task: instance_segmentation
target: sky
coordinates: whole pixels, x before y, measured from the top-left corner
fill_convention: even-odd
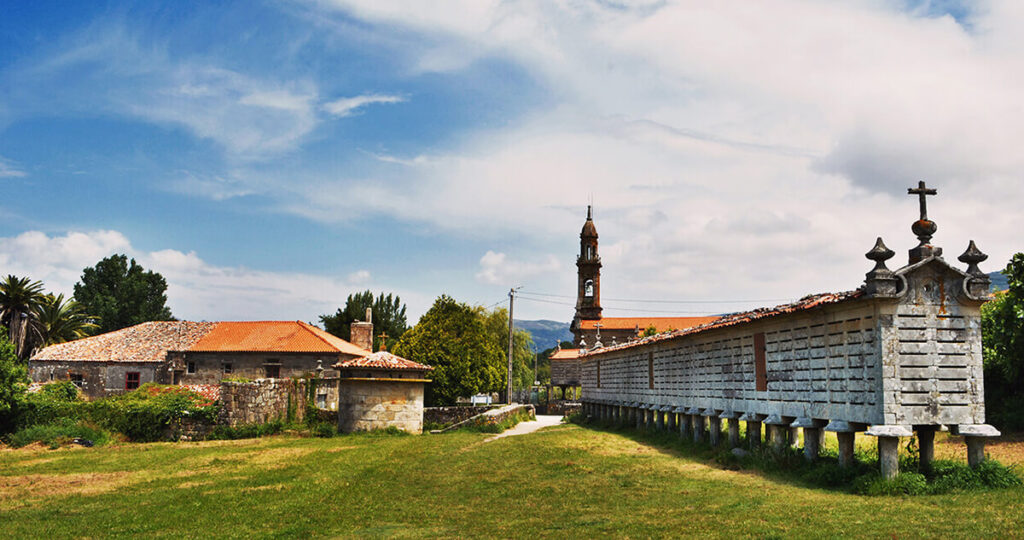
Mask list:
[[[940,192],[929,200],[929,217],[939,225],[934,241],[953,264],[972,238],[990,258],[981,269],[998,271],[1021,246],[1024,96],[1024,2],[997,0],[970,2],[911,0],[704,2],[644,0],[439,0],[435,2],[371,0],[254,1],[231,2],[4,2],[0,16],[0,272],[42,280],[48,290],[70,294],[84,267],[121,252],[167,277],[169,305],[176,317],[193,320],[315,320],[343,305],[348,294],[364,290],[395,292],[408,304],[411,323],[442,293],[476,305],[501,306],[511,287],[521,287],[515,318],[572,319],[580,229],[591,201],[600,239],[604,315],[700,315],[777,304],[812,293],[854,289],[873,265],[863,257],[880,235],[897,254],[889,267],[905,265],[919,203],[905,191],[922,179]]]

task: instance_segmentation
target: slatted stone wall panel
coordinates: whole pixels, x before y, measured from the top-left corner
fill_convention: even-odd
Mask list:
[[[793,416],[809,416],[817,418],[839,418],[849,421],[871,422],[880,420],[880,357],[873,310],[868,307],[850,314],[848,310],[830,320],[817,321],[809,315],[793,316],[775,321],[714,330],[669,341],[607,352],[584,360],[584,399],[630,402]],[[756,391],[754,332],[764,332],[768,381],[768,391]],[[654,388],[650,389],[649,356],[653,354]],[[598,361],[601,369],[601,387],[586,382],[595,381]]]

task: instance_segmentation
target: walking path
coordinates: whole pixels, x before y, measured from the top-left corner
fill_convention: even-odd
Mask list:
[[[521,422],[514,427],[483,441],[488,442],[504,437],[528,434],[545,427],[555,426],[560,424],[563,417],[560,415],[536,415],[536,420],[527,421]]]

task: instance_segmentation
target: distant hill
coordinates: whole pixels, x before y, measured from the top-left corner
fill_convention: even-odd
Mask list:
[[[532,336],[534,344],[533,348],[535,352],[544,350],[555,346],[558,341],[573,341],[573,336],[570,330],[570,324],[566,322],[560,322],[549,320],[514,320],[514,324],[516,328],[528,331]]]
[[[991,280],[992,284],[992,290],[1004,290],[1008,289],[1008,281],[1007,277],[1000,272],[992,272],[988,274]]]

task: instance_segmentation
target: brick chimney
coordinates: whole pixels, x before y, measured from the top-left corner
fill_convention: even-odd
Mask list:
[[[370,308],[366,309],[366,321],[356,321],[350,324],[350,342],[357,346],[366,350],[372,352],[373,342],[373,335],[372,312]]]

